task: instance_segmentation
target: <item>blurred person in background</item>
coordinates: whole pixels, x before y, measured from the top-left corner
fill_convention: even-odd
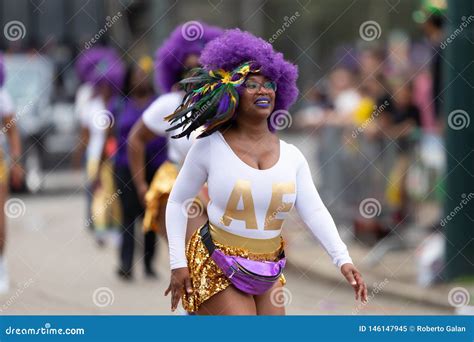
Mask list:
[[[113,125],[115,119],[108,109],[117,93],[119,93],[123,85],[125,69],[122,61],[114,49],[106,47],[96,47],[88,50],[80,57],[86,66],[87,81],[93,85],[93,96],[85,106],[82,124],[83,131],[81,144],[86,144],[86,169],[88,185],[86,191],[90,191],[92,198],[90,211],[91,215],[87,220],[86,225],[93,225],[96,240],[100,247],[105,243],[105,234],[107,230],[119,227],[121,218],[119,201],[116,200],[116,191],[113,174],[113,167],[110,157],[115,153],[116,141],[108,132]]]
[[[201,23],[197,28],[202,31],[199,39],[191,39],[186,35],[193,33],[186,31],[186,26],[180,25],[174,30],[157,51],[155,62],[155,74],[156,82],[162,93],[145,111],[142,117],[133,127],[128,139],[128,157],[133,178],[139,199],[146,207],[144,222],[144,230],[154,230],[166,237],[165,219],[166,203],[170,192],[178,173],[179,168],[183,162],[194,138],[177,140],[169,139],[170,135],[166,130],[171,126],[163,118],[172,113],[181,103],[184,93],[178,83],[188,72],[199,65],[199,56],[206,43],[223,33],[220,28]],[[157,171],[150,185],[145,176],[145,145],[158,137],[167,137],[168,159]],[[194,211],[194,215],[189,221],[191,233],[195,229],[207,219],[205,208],[207,204],[207,196],[205,188],[194,201],[190,201],[186,209]]]
[[[431,60],[432,90],[432,100],[434,103],[434,109],[436,118],[440,127],[443,123],[441,118],[442,106],[442,64],[443,56],[442,42],[444,38],[445,17],[444,16],[447,9],[447,4],[445,0],[439,0],[435,1],[431,0],[423,0],[421,9],[413,13],[414,20],[421,24],[421,27],[423,32],[434,52]]]
[[[115,124],[112,130],[118,144],[117,152],[113,155],[115,162],[115,180],[123,210],[122,215],[121,241],[119,257],[120,257],[118,274],[122,279],[131,280],[133,275],[133,259],[136,239],[135,228],[137,221],[143,217],[144,208],[134,184],[127,155],[127,138],[132,127],[140,118],[144,110],[152,103],[155,98],[151,76],[153,69],[153,60],[147,56],[139,59],[138,63],[129,66],[126,74],[124,88],[118,101],[114,101],[111,110],[115,118]],[[145,179],[149,184],[157,170],[167,158],[166,137],[158,137],[147,143],[145,151]],[[152,265],[153,257],[155,253],[156,239],[156,231],[149,230],[144,233],[144,267],[145,275],[150,278],[156,278],[156,273]]]
[[[364,47],[358,54],[359,64],[359,68],[357,72],[358,80],[358,88],[364,87],[367,95],[369,95],[372,99],[376,101],[386,94],[388,92],[386,64],[385,59],[385,50],[379,47]]]
[[[356,83],[357,75],[352,69],[345,65],[341,65],[332,70],[329,74],[327,83],[328,105],[321,128],[318,132],[319,139],[318,158],[321,176],[320,190],[322,199],[330,206],[337,225],[343,225],[347,226],[352,219],[348,214],[354,201],[353,197],[358,195],[354,192],[348,192],[347,187],[356,174],[354,159],[354,151],[353,147],[354,139],[347,140],[347,135],[349,135],[355,124],[354,114],[362,99]]]
[[[416,75],[413,78],[413,99],[414,103],[420,110],[421,120],[424,132],[430,133],[436,133],[438,129],[436,121],[435,110],[435,105],[433,101],[432,90],[433,89],[431,67],[429,61],[431,58],[431,48],[423,44],[418,43],[413,45],[411,53],[412,67],[411,73]]]
[[[11,97],[3,85],[6,77],[3,56],[0,52],[0,116],[2,120],[2,133],[6,136],[9,148],[10,168],[5,159],[4,151],[0,148],[0,206],[2,209],[0,215],[0,294],[8,292],[9,288],[9,278],[5,256],[6,242],[6,222],[5,213],[10,210],[5,206],[9,191],[10,181],[13,188],[20,188],[22,184],[24,176],[24,172],[20,162],[22,152],[20,136],[16,124],[15,109]]]
[[[324,118],[325,112],[328,108],[327,97],[323,86],[318,83],[309,85],[303,96],[303,103],[302,107],[295,115],[295,128],[300,129],[307,129],[312,131],[320,127],[324,122]]]
[[[377,77],[380,75],[385,73],[385,64],[384,62],[385,58],[385,54],[383,49],[377,46],[368,46],[361,48],[357,54],[358,64],[358,72],[362,81],[366,78],[371,76],[373,77]]]
[[[344,67],[338,67],[330,73],[328,86],[329,86],[328,92],[330,104],[332,105],[333,110],[329,113],[326,124],[336,126],[345,126],[353,123],[353,115],[355,108],[359,105],[361,98],[359,91],[357,89],[356,80],[356,76],[352,70]]]
[[[88,107],[93,98],[94,92],[94,87],[87,79],[91,61],[90,61],[82,56],[80,56],[75,64],[76,75],[80,82],[80,84],[76,92],[74,106],[74,113],[80,124],[79,140],[73,153],[72,160],[72,165],[75,169],[79,169],[82,167],[84,156],[89,141]],[[92,183],[86,180],[86,216],[85,223],[88,228],[92,230],[94,225],[88,223],[92,215],[91,211],[92,195]]]
[[[410,204],[406,184],[406,176],[411,162],[414,144],[418,139],[421,126],[421,121],[419,108],[413,103],[413,85],[409,78],[405,77],[391,80],[392,97],[385,99],[389,104],[381,115],[379,123],[384,135],[394,140],[397,147],[397,156],[390,175],[386,192],[387,201],[393,214],[393,221],[395,226],[405,220],[409,214],[408,209]]]

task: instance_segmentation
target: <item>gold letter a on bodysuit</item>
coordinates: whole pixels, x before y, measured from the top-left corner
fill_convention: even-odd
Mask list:
[[[232,220],[240,220],[245,221],[247,229],[258,229],[257,224],[254,203],[251,191],[251,182],[246,180],[237,180],[237,181],[229,198],[224,215],[222,217],[222,223],[227,226],[229,226]],[[242,198],[243,205],[243,209],[239,210],[237,208],[240,198]]]

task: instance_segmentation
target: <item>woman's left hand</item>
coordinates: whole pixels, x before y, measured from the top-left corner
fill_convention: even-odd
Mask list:
[[[341,272],[350,284],[354,289],[355,293],[355,298],[357,301],[360,297],[361,302],[365,303],[368,301],[367,296],[367,287],[360,273],[352,263],[347,263],[341,266]]]

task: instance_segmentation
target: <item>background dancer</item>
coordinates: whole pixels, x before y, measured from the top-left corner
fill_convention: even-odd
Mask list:
[[[132,127],[141,116],[143,112],[152,102],[155,98],[151,77],[153,63],[150,57],[142,57],[136,65],[130,65],[126,76],[121,100],[117,101],[112,109],[115,119],[114,131],[118,144],[117,152],[114,156],[115,162],[115,179],[122,206],[122,220],[120,256],[120,266],[118,270],[118,275],[127,280],[132,279],[133,261],[135,242],[135,225],[138,219],[143,216],[144,209],[136,191],[130,170],[127,155],[127,137]],[[146,145],[145,158],[146,162],[145,169],[146,182],[150,182],[155,172],[167,158],[166,137],[157,137]],[[156,274],[152,266],[152,260],[155,253],[156,233],[150,229],[144,236],[144,260],[145,273],[147,277],[155,278]]]
[[[110,200],[110,205],[106,204],[116,191],[114,183],[113,166],[109,158],[115,151],[115,144],[113,139],[108,139],[108,132],[114,121],[113,115],[108,109],[112,102],[113,98],[122,88],[125,74],[125,68],[120,58],[113,48],[97,47],[86,51],[81,58],[86,67],[87,81],[94,86],[93,96],[85,110],[83,118],[83,128],[85,141],[79,142],[87,145],[86,156],[87,182],[90,184],[87,189],[91,194],[91,214],[85,225],[94,225],[96,242],[101,246],[105,243],[105,233],[107,229],[119,227],[120,223],[120,206],[118,201]]]
[[[145,147],[148,142],[160,136],[165,137],[170,136],[165,130],[171,126],[163,118],[172,113],[182,100],[184,94],[177,83],[191,70],[198,66],[198,60],[201,52],[206,43],[220,35],[223,31],[219,28],[201,23],[202,35],[199,39],[188,39],[182,25],[177,27],[157,51],[155,60],[156,82],[163,94],[144,112],[142,119],[135,124],[129,137],[129,155],[130,167],[139,197],[147,207],[144,220],[145,230],[155,230],[166,236],[165,231],[165,212],[166,202],[177,175],[177,170],[182,163],[193,140],[168,140],[168,162],[164,163],[157,172],[150,187],[145,176]],[[196,228],[206,220],[205,207],[208,199],[204,191],[199,197],[198,201],[189,201],[186,206],[195,213],[190,221],[190,231]]]

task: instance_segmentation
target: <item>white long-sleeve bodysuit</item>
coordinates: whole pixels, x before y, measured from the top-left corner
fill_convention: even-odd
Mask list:
[[[219,131],[197,140],[190,149],[169,198],[166,213],[167,232],[169,241],[171,269],[187,267],[185,252],[185,239],[187,223],[187,212],[184,208],[197,194],[207,180],[210,200],[207,209],[210,223],[217,228],[238,236],[253,239],[270,239],[280,236],[283,221],[294,206],[304,221],[332,259],[333,263],[339,267],[346,263],[352,263],[346,246],[340,238],[332,217],[323,203],[314,185],[308,164],[302,153],[293,145],[280,140],[280,158],[270,169],[259,170],[248,165],[235,154]]]

